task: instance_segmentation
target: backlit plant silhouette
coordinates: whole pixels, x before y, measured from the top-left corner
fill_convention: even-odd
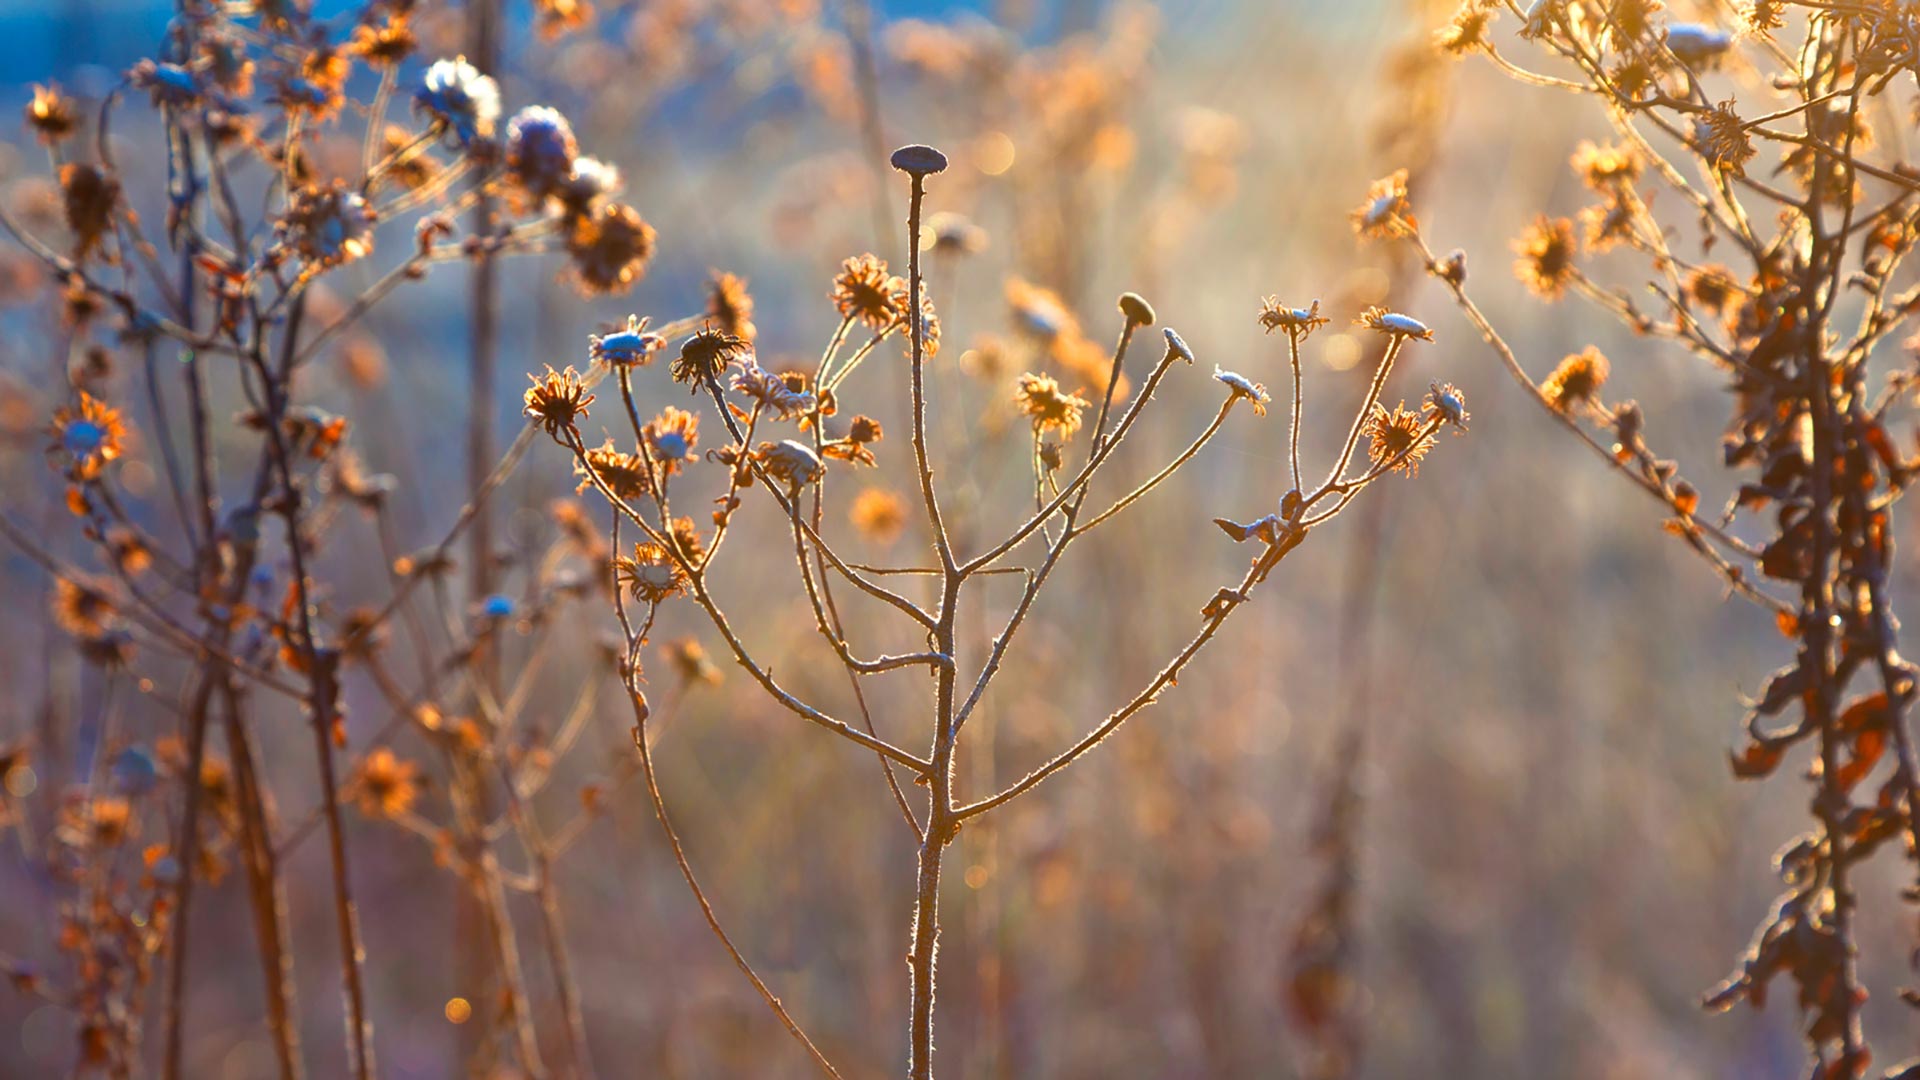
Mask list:
[[[1244,576],[1198,604],[1199,629],[1142,687],[1071,745],[1003,790],[964,795],[955,784],[966,724],[989,690],[1042,590],[1072,543],[1137,505],[1205,448],[1238,404],[1264,417],[1271,397],[1264,386],[1215,367],[1224,396],[1213,420],[1161,469],[1089,507],[1095,484],[1167,379],[1196,363],[1191,350],[1174,330],[1129,397],[1117,394],[1135,335],[1157,319],[1148,302],[1131,292],[1118,299],[1121,329],[1102,378],[1083,395],[1040,373],[1020,375],[1013,392],[1032,429],[1033,508],[1021,510],[999,540],[972,554],[955,548],[935,476],[965,470],[964,446],[950,468],[936,467],[928,428],[927,370],[939,355],[940,325],[924,290],[919,254],[926,183],[948,164],[939,150],[915,145],[894,152],[891,163],[910,177],[906,278],[896,277],[872,254],[846,260],[831,292],[841,318],[814,370],[781,376],[763,371],[747,339],[722,325],[708,325],[675,345],[641,318],[589,342],[587,375],[547,368],[526,392],[526,415],[574,455],[575,468],[609,505],[614,601],[626,641],[622,669],[635,711],[634,741],[657,813],[685,877],[730,955],[823,1070],[834,1069],[722,930],[680,844],[655,779],[646,727],[653,713],[642,679],[642,653],[660,605],[681,596],[703,610],[738,665],[786,711],[875,754],[899,812],[919,843],[910,942],[909,1075],[931,1077],[941,876],[945,851],[963,825],[1027,794],[1077,761],[1175,685],[1182,671],[1311,529],[1333,518],[1364,489],[1393,471],[1413,475],[1443,426],[1463,429],[1469,418],[1460,392],[1437,384],[1416,408],[1380,403],[1397,356],[1410,343],[1432,341],[1432,332],[1410,316],[1370,308],[1359,320],[1387,344],[1333,466],[1317,481],[1303,476],[1297,443],[1302,413],[1299,346],[1327,317],[1269,299],[1258,315],[1262,327],[1285,335],[1292,363],[1288,479],[1276,509],[1245,523],[1222,517],[1215,522],[1230,538],[1259,548]],[[713,594],[720,553],[751,490],[788,523],[795,567],[820,633],[853,682],[858,724],[803,699],[773,676]],[[857,398],[855,372],[890,359],[905,338],[910,443],[930,565],[867,567],[844,558],[824,531],[829,475],[873,463],[881,427],[863,414],[839,420]],[[709,487],[719,491],[709,527],[675,512],[697,470],[690,416],[671,405],[647,422],[632,390],[631,372],[669,353],[673,379],[712,402],[727,441],[706,454]],[[882,734],[859,691],[860,678],[903,669],[926,669],[931,709],[913,725],[928,749],[919,753]],[[1007,571],[1024,577],[1022,592],[976,670],[962,670],[954,627],[959,605],[985,577]],[[834,580],[879,603],[925,638],[923,650],[866,657],[859,640],[878,631],[841,616]],[[608,374],[616,382],[630,448],[588,446],[579,426],[596,400],[586,382]],[[920,604],[887,583],[919,576],[935,581],[937,602]],[[917,812],[898,776],[927,791]],[[1365,462],[1351,465],[1364,439]]]
[[[1438,48],[1457,55],[1480,53],[1523,84],[1591,99],[1613,130],[1614,142],[1580,144],[1571,165],[1596,200],[1574,220],[1543,215],[1514,242],[1516,275],[1545,302],[1585,301],[1647,341],[1659,340],[1704,362],[1727,380],[1730,418],[1721,446],[1734,486],[1723,510],[1715,514],[1654,444],[1662,419],[1604,394],[1612,364],[1590,346],[1536,378],[1466,293],[1466,255],[1437,258],[1393,178],[1382,183],[1363,223],[1371,232],[1411,243],[1511,373],[1555,420],[1666,509],[1665,528],[1779,627],[1793,654],[1751,700],[1732,768],[1741,779],[1767,778],[1801,750],[1811,791],[1812,829],[1782,849],[1775,866],[1787,885],[1732,975],[1705,998],[1709,1008],[1764,1004],[1776,978],[1792,984],[1816,1078],[1865,1076],[1872,1058],[1861,1015],[1869,994],[1856,969],[1861,908],[1879,900],[1858,887],[1863,865],[1887,846],[1904,853],[1920,897],[1920,767],[1909,722],[1917,671],[1900,653],[1889,588],[1897,505],[1920,465],[1895,432],[1910,417],[1916,376],[1910,333],[1920,294],[1903,265],[1915,242],[1920,174],[1874,133],[1905,128],[1911,119],[1886,91],[1920,72],[1912,5],[1757,0],[1724,25],[1680,21],[1654,0],[1539,0],[1527,7],[1470,0],[1439,35]],[[1494,38],[1501,10],[1518,19],[1518,35],[1565,70],[1536,72],[1503,55]],[[1912,1062],[1887,1070],[1888,1077],[1920,1074]]]

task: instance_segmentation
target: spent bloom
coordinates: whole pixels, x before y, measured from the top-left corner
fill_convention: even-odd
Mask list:
[[[1436,419],[1454,426],[1457,432],[1464,432],[1471,416],[1466,407],[1465,395],[1451,383],[1443,384],[1436,381],[1430,383],[1430,392],[1424,400],[1424,409],[1428,420]]]
[[[890,275],[886,263],[871,253],[844,260],[840,273],[836,276],[831,297],[843,318],[854,319],[877,331],[889,329],[900,320],[905,303],[896,303],[896,296],[904,296],[904,286],[900,278]]]
[[[414,98],[416,109],[426,112],[437,122],[444,124],[461,146],[467,146],[477,138],[491,137],[502,108],[498,88],[493,78],[481,73],[462,56],[451,60],[441,59],[430,65]]]
[[[1424,323],[1407,315],[1391,312],[1376,306],[1365,310],[1355,324],[1391,336],[1431,342],[1435,339],[1432,332]]]
[[[396,818],[408,813],[415,801],[421,781],[418,766],[398,757],[390,748],[380,747],[370,752],[356,771],[350,786],[350,795],[363,813],[370,817]]]
[[[535,105],[524,108],[512,118],[508,125],[505,148],[505,162],[508,175],[536,200],[554,193],[570,177],[578,148],[573,131],[565,116],[551,107]]]
[[[1052,376],[1028,373],[1020,376],[1016,392],[1016,400],[1021,412],[1030,418],[1034,432],[1039,435],[1049,431],[1058,432],[1062,438],[1069,438],[1082,424],[1081,414],[1091,403],[1076,393],[1064,393]]]
[[[1259,320],[1260,324],[1269,335],[1276,329],[1284,329],[1291,335],[1304,337],[1319,327],[1328,323],[1329,319],[1319,315],[1320,300],[1316,299],[1306,308],[1289,307],[1280,303],[1276,296],[1263,297]]]
[[[684,591],[687,581],[685,573],[662,545],[650,541],[636,544],[632,557],[621,556],[615,559],[616,579],[634,599],[651,604],[656,604]]]
[[[1356,231],[1363,238],[1372,239],[1394,238],[1402,234],[1407,228],[1416,224],[1411,208],[1406,185],[1408,177],[1408,171],[1401,168],[1388,176],[1375,181],[1370,187],[1365,201],[1349,215]]]
[[[679,356],[671,362],[670,373],[674,381],[687,384],[693,392],[716,378],[731,364],[754,356],[751,347],[744,339],[721,330],[707,327],[683,341]]]
[[[698,415],[669,405],[653,420],[642,429],[650,456],[668,474],[676,473],[691,456],[698,439]]]
[[[757,335],[757,329],[753,322],[754,301],[748,290],[746,279],[734,274],[716,270],[711,272],[711,280],[708,294],[707,315],[719,329],[751,343]]]
[[[1369,439],[1368,454],[1375,467],[1403,473],[1409,477],[1417,475],[1419,462],[1433,446],[1433,435],[1422,413],[1405,409],[1403,401],[1390,411],[1378,402],[1374,404],[1362,428],[1362,434]]]
[[[632,206],[603,202],[596,211],[580,215],[571,222],[566,243],[574,278],[587,294],[608,294],[624,290],[642,277],[654,246],[656,232]]]
[[[557,372],[548,364],[544,376],[528,375],[533,385],[524,393],[523,415],[539,422],[546,432],[557,440],[560,432],[587,415],[587,406],[596,398],[585,386],[576,370],[570,365],[562,372]]]
[[[625,329],[606,334],[589,336],[589,356],[592,361],[605,363],[612,367],[644,366],[651,362],[654,353],[665,345],[665,337],[646,331],[649,319],[630,314]]]
[[[1541,392],[1553,409],[1565,413],[1575,405],[1595,401],[1610,372],[1610,365],[1606,357],[1595,347],[1589,346],[1580,352],[1566,356],[1541,385]]]
[[[809,446],[794,440],[783,440],[777,443],[763,443],[753,452],[753,457],[771,477],[784,483],[790,488],[797,488],[818,479],[825,469],[818,455]]]
[[[1215,365],[1213,378],[1225,385],[1231,390],[1230,401],[1244,398],[1250,402],[1257,416],[1266,416],[1266,405],[1271,399],[1263,384],[1256,383],[1237,373],[1224,370]]]
[[[1514,264],[1515,275],[1531,290],[1543,298],[1551,300],[1561,297],[1575,276],[1578,247],[1572,221],[1567,218],[1552,219],[1543,214],[1532,223],[1512,245],[1518,257]]]
[[[783,376],[765,371],[752,356],[739,360],[739,369],[731,377],[731,388],[746,395],[772,411],[781,419],[792,419],[813,412],[817,399],[812,392],[790,386]]]
[[[637,499],[651,489],[650,476],[645,459],[637,453],[631,453],[617,449],[610,438],[602,446],[585,450],[581,460],[576,460],[573,468],[574,474],[583,478],[577,490],[583,492],[592,485],[595,477],[620,500]]]
[[[81,389],[78,407],[61,406],[54,411],[49,431],[52,441],[48,449],[55,459],[65,463],[65,470],[76,482],[96,479],[108,464],[116,460],[123,454],[127,432],[126,424],[117,410]]]

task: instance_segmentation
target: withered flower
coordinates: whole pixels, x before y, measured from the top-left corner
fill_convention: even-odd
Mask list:
[[[592,361],[617,368],[648,365],[656,352],[666,344],[665,337],[646,331],[650,319],[630,314],[624,329],[605,334],[589,336],[589,356]]]
[[[418,765],[400,758],[388,747],[380,747],[371,751],[356,770],[349,786],[349,794],[363,814],[375,818],[397,818],[408,813],[416,800],[421,782]]]
[[[874,467],[878,462],[869,447],[883,438],[883,429],[878,422],[865,415],[856,415],[850,423],[848,433],[844,438],[827,441],[821,446],[821,453],[826,457]]]
[[[747,280],[732,273],[712,270],[707,303],[707,315],[720,330],[752,343],[757,335],[757,329],[753,322],[754,301],[747,288]]]
[[[804,416],[815,409],[817,398],[812,392],[790,385],[784,377],[766,371],[750,356],[739,360],[738,369],[731,377],[731,388],[746,395],[772,411],[781,419],[791,419]]]
[[[1366,200],[1349,215],[1357,234],[1366,239],[1382,239],[1398,237],[1417,222],[1412,212],[1406,185],[1408,177],[1407,169],[1400,169],[1386,177],[1377,180],[1370,186]]]
[[[879,543],[891,543],[904,528],[907,518],[907,505],[897,493],[881,488],[871,487],[862,490],[851,505],[849,516],[854,527],[864,536]]]
[[[595,211],[581,216],[574,221],[567,238],[567,248],[572,260],[572,274],[587,294],[606,294],[624,290],[642,277],[653,250],[656,234],[633,207],[622,204],[604,203]]]
[[[1562,413],[1567,412],[1575,405],[1595,401],[1610,372],[1610,365],[1606,357],[1595,347],[1589,346],[1580,352],[1567,355],[1541,385],[1541,392],[1551,406]]]
[[[98,478],[107,464],[119,459],[124,451],[128,428],[118,411],[81,389],[78,393],[78,407],[61,406],[55,409],[49,431],[52,441],[48,448],[49,455],[64,463],[64,470],[71,479],[81,483]]]
[[[671,362],[670,373],[674,381],[686,384],[695,392],[721,375],[730,364],[752,357],[752,349],[744,339],[708,326],[683,341],[679,356]]]
[[[777,443],[763,442],[753,453],[753,457],[771,478],[782,482],[792,489],[811,483],[822,475],[825,466],[811,448],[795,440],[783,440]]]
[[[1578,245],[1571,220],[1566,218],[1551,219],[1542,214],[1532,223],[1512,245],[1518,257],[1514,264],[1515,275],[1531,290],[1544,299],[1553,300],[1563,296],[1575,274]]]
[[[1489,29],[1497,13],[1486,0],[1466,0],[1453,16],[1449,24],[1435,33],[1435,44],[1442,51],[1457,58],[1487,46]]]
[[[1435,339],[1432,332],[1423,322],[1406,315],[1387,311],[1383,308],[1377,306],[1367,308],[1355,323],[1391,337],[1431,342]]]
[[[93,251],[111,227],[114,211],[121,194],[120,183],[98,166],[89,163],[71,162],[61,167],[59,175],[65,219],[75,238],[74,258],[83,260]]]
[[[344,181],[337,181],[325,188],[309,187],[298,189],[289,200],[289,207],[279,229],[298,254],[311,265],[324,268],[343,264],[365,256],[373,250],[376,212],[363,196],[349,188]]]
[[[77,110],[72,99],[64,94],[56,84],[35,84],[32,88],[32,99],[25,108],[25,118],[29,127],[33,129],[40,142],[47,145],[56,145],[72,135],[78,124]]]
[[[105,583],[77,577],[62,577],[56,580],[50,609],[55,624],[67,633],[77,638],[94,638],[105,634],[117,619],[117,603]]]
[[[1237,373],[1223,370],[1216,365],[1213,378],[1230,388],[1230,401],[1236,401],[1243,398],[1249,401],[1256,415],[1265,417],[1266,413],[1266,405],[1271,399],[1263,384],[1256,383]]]
[[[408,23],[409,15],[403,11],[389,12],[379,23],[364,22],[356,26],[346,47],[348,52],[359,57],[375,70],[385,70],[395,67],[411,55],[417,46],[417,41]]]
[[[1693,140],[1699,150],[1713,167],[1721,172],[1737,176],[1745,176],[1745,164],[1756,154],[1743,121],[1735,112],[1733,99],[1716,104],[1713,110],[1694,122]]]
[[[1030,418],[1035,433],[1056,432],[1064,439],[1072,436],[1082,425],[1081,412],[1091,404],[1076,392],[1064,393],[1050,375],[1027,373],[1020,376],[1016,391],[1016,402],[1021,412]]]
[[[565,116],[551,107],[535,105],[524,108],[509,121],[505,143],[505,164],[508,176],[536,203],[555,193],[570,177],[578,148],[575,136]]]
[[[1320,302],[1317,298],[1306,308],[1296,308],[1282,305],[1276,296],[1268,296],[1263,298],[1258,321],[1268,335],[1277,329],[1284,329],[1291,335],[1303,338],[1319,327],[1327,324],[1330,320],[1318,314]]]
[[[657,417],[644,426],[643,433],[650,456],[669,475],[678,472],[686,461],[690,459],[697,441],[698,415],[668,405]]]
[[[638,454],[618,450],[609,437],[602,446],[585,450],[583,460],[576,460],[573,467],[574,475],[582,477],[576,492],[583,492],[593,485],[593,478],[597,477],[617,498],[630,501],[645,495],[651,488],[646,461]]]
[[[896,299],[903,295],[901,278],[889,275],[886,263],[871,253],[844,260],[840,273],[836,276],[831,297],[843,318],[851,318],[876,331],[884,331],[899,322],[904,305]]]
[[[587,415],[587,407],[596,397],[586,388],[575,369],[570,365],[562,372],[557,372],[548,364],[544,376],[528,375],[533,385],[524,393],[523,415],[538,422],[549,435],[559,441],[561,431]]]
[[[1420,461],[1432,447],[1434,440],[1427,421],[1420,412],[1404,409],[1404,401],[1390,411],[1378,402],[1374,404],[1362,428],[1362,434],[1369,439],[1368,454],[1376,469],[1390,466],[1390,471],[1400,472],[1410,477],[1417,475]]]
[[[1425,418],[1429,420],[1437,418],[1444,423],[1453,425],[1457,432],[1464,432],[1470,418],[1464,394],[1451,383],[1443,384],[1436,381],[1430,383],[1430,391],[1423,403]]]
[[[462,56],[451,60],[443,59],[431,64],[414,96],[415,108],[428,114],[451,134],[460,146],[466,147],[478,139],[491,137],[501,109],[498,87],[492,78],[481,73]]]
[[[1633,183],[1639,179],[1643,166],[1638,154],[1630,147],[1582,141],[1571,159],[1572,168],[1590,188],[1604,193],[1612,191],[1620,185]]]
[[[687,583],[685,574],[664,547],[654,542],[642,542],[635,545],[632,557],[620,556],[615,561],[616,579],[634,599],[651,604],[657,604],[684,591]]]

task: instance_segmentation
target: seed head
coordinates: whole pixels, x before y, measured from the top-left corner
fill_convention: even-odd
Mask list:
[[[491,137],[501,110],[500,98],[497,84],[460,56],[451,60],[441,59],[430,66],[414,99],[416,109],[426,112],[445,126],[460,146],[468,146],[477,139]]]
[[[596,397],[586,388],[575,369],[570,365],[562,372],[556,372],[549,364],[543,376],[528,375],[533,385],[525,392],[523,414],[539,423],[550,436],[558,440],[562,431],[571,427],[587,414],[587,407]]]
[[[1137,293],[1125,292],[1118,298],[1118,307],[1129,323],[1138,326],[1150,326],[1156,321],[1154,310],[1148,302]]]
[[[661,335],[645,332],[649,319],[630,314],[625,329],[604,335],[590,335],[589,355],[591,360],[617,368],[648,365],[657,351],[665,345],[665,339]]]
[[[1355,323],[1387,335],[1430,342],[1434,340],[1432,331],[1420,321],[1404,314],[1394,313],[1376,306],[1366,309]]]
[[[1320,326],[1328,324],[1329,320],[1319,315],[1320,300],[1316,299],[1306,308],[1289,307],[1281,304],[1276,296],[1263,297],[1261,310],[1258,317],[1261,326],[1269,334],[1278,329],[1284,329],[1292,336],[1303,339]]]
[[[684,591],[687,581],[685,573],[662,545],[650,541],[635,544],[633,557],[618,556],[615,561],[616,579],[634,599],[650,604],[657,604]]]
[[[1063,393],[1052,376],[1028,373],[1020,376],[1016,392],[1016,400],[1021,411],[1031,419],[1033,429],[1037,435],[1049,431],[1058,432],[1062,438],[1069,438],[1082,425],[1081,412],[1091,404],[1077,393]]]
[[[670,373],[674,381],[689,385],[691,391],[696,392],[710,381],[716,380],[729,365],[753,355],[751,347],[741,338],[709,326],[689,337],[682,345],[680,354],[670,364]]]
[[[890,161],[894,168],[915,176],[937,174],[947,169],[948,159],[944,154],[931,146],[915,144],[898,148],[891,156]]]
[[[1553,408],[1564,413],[1576,405],[1595,401],[1610,372],[1610,365],[1606,357],[1595,347],[1589,346],[1580,352],[1566,356],[1541,385],[1542,394]]]
[[[1405,410],[1403,401],[1391,411],[1375,402],[1361,432],[1369,438],[1369,456],[1376,468],[1391,466],[1390,471],[1400,472],[1410,477],[1417,475],[1419,463],[1433,445],[1433,433],[1426,431],[1427,422],[1420,412]]]
[[[1231,391],[1230,400],[1248,399],[1257,416],[1266,416],[1266,405],[1271,399],[1263,384],[1256,383],[1237,373],[1223,370],[1216,365],[1214,371],[1214,379],[1226,385]]]
[[[1455,427],[1458,432],[1464,432],[1470,417],[1463,394],[1451,383],[1442,384],[1436,381],[1430,384],[1430,391],[1424,401],[1425,418],[1429,420],[1436,418]]]

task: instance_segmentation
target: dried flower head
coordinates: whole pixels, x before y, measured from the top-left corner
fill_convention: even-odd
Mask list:
[[[1319,327],[1327,324],[1330,320],[1319,315],[1320,300],[1316,299],[1306,308],[1296,308],[1282,305],[1276,296],[1263,297],[1259,321],[1266,333],[1270,334],[1277,329],[1283,329],[1293,336],[1302,339]]]
[[[1576,404],[1593,403],[1610,372],[1610,365],[1606,357],[1595,347],[1589,346],[1580,352],[1567,355],[1541,385],[1541,392],[1551,406],[1558,411],[1567,412]]]
[[[99,167],[89,163],[71,162],[61,167],[59,176],[65,220],[75,239],[74,256],[84,260],[96,247],[111,227],[114,211],[120,199],[121,189],[119,182]]]
[[[920,329],[924,359],[931,359],[938,355],[941,339],[941,324],[933,305],[931,296],[923,287],[920,299]],[[892,305],[902,316],[899,321],[904,330],[904,336],[910,340],[912,329],[908,326],[905,314],[911,307],[908,282],[895,277],[895,288],[891,298]]]
[[[106,465],[120,458],[124,451],[127,434],[126,424],[118,411],[82,389],[78,394],[78,407],[61,406],[55,409],[49,429],[52,441],[47,450],[71,480],[83,482],[98,478]]]
[[[535,105],[522,109],[509,121],[505,145],[505,164],[508,176],[533,200],[542,200],[556,192],[570,177],[578,148],[575,136],[565,116],[551,107]]]
[[[1030,418],[1035,433],[1056,432],[1063,438],[1070,438],[1082,425],[1081,412],[1091,404],[1077,393],[1064,393],[1054,379],[1047,375],[1028,373],[1019,377],[1015,399],[1021,412]]]
[[[548,364],[544,376],[528,375],[533,384],[525,393],[523,415],[539,422],[548,434],[558,440],[562,431],[571,427],[587,414],[587,406],[596,398],[587,388],[571,364],[562,372],[557,372]]]
[[[1425,418],[1430,421],[1435,419],[1455,427],[1457,432],[1464,432],[1470,418],[1464,394],[1451,383],[1442,384],[1436,381],[1430,383],[1430,390],[1423,403]]]
[[[1737,315],[1746,296],[1745,290],[1727,267],[1716,263],[1693,268],[1685,282],[1686,295],[1696,304],[1718,316]]]
[[[907,503],[898,494],[884,488],[870,487],[861,491],[852,504],[849,513],[851,523],[865,537],[883,544],[890,543],[899,536],[907,520]]]
[[[765,371],[750,355],[738,362],[738,369],[731,377],[731,388],[753,399],[783,420],[803,417],[814,411],[817,400],[812,392],[792,385],[782,376]]]
[[[62,93],[56,84],[35,84],[32,88],[32,97],[24,112],[26,121],[40,142],[46,145],[56,145],[72,135],[78,124],[77,110],[72,99]]]
[[[662,545],[650,541],[635,544],[632,557],[620,556],[615,561],[616,580],[635,599],[648,604],[657,604],[683,592],[687,583],[686,574]]]
[[[1605,252],[1632,238],[1634,217],[1632,206],[1626,199],[1613,194],[1605,202],[1584,208],[1580,212],[1587,248],[1596,253]]]
[[[622,451],[616,448],[609,436],[602,446],[585,450],[582,459],[576,460],[573,467],[574,475],[582,477],[577,489],[580,493],[592,486],[595,477],[619,499],[629,501],[639,498],[652,489],[646,460],[639,454]]]
[[[653,250],[656,234],[633,207],[622,204],[603,203],[595,211],[581,215],[573,221],[567,237],[567,246],[574,278],[587,294],[608,294],[626,289],[642,277]]]
[[[62,577],[56,580],[50,609],[55,624],[68,634],[78,638],[97,637],[106,633],[116,620],[118,608],[114,596],[104,583],[77,577]]]
[[[1244,398],[1249,401],[1257,416],[1266,416],[1266,405],[1271,399],[1263,384],[1256,383],[1237,373],[1224,370],[1215,365],[1213,378],[1230,388],[1230,402]]]
[[[706,316],[721,330],[751,343],[757,335],[757,329],[753,322],[754,301],[748,290],[746,279],[731,273],[715,270],[711,274]]]
[[[753,457],[772,479],[778,480],[793,489],[813,482],[823,474],[824,466],[819,456],[809,447],[795,440],[783,440],[777,443],[762,443],[753,453]]]
[[[438,123],[444,125],[459,145],[465,147],[478,138],[491,138],[501,110],[498,86],[491,77],[481,73],[462,56],[437,61],[429,67],[414,97],[415,108],[427,113]]]
[[[1385,468],[1411,476],[1417,475],[1420,461],[1432,447],[1434,441],[1428,420],[1419,412],[1404,409],[1404,401],[1390,411],[1378,402],[1374,404],[1362,428],[1362,434],[1369,439],[1368,454],[1375,468]]]
[[[308,187],[297,190],[290,199],[280,230],[296,253],[312,267],[325,268],[347,263],[371,253],[374,242],[373,233],[377,218],[375,210],[360,193],[349,188],[344,181],[336,181],[325,188]]]
[[[699,415],[667,405],[664,410],[644,427],[642,432],[651,458],[668,476],[677,473],[685,462],[691,458],[698,439]]]
[[[678,356],[671,362],[670,373],[674,381],[687,384],[693,392],[718,378],[728,366],[753,356],[751,347],[744,339],[719,329],[707,327],[686,339]]]
[[[652,361],[654,354],[667,343],[661,335],[647,332],[649,319],[630,314],[624,329],[605,334],[589,336],[589,359],[616,368],[648,365]]]
[[[1730,99],[1716,105],[1713,110],[1696,120],[1693,131],[1693,140],[1697,148],[1716,170],[1736,176],[1745,176],[1745,163],[1756,155],[1743,121],[1734,110],[1734,102]]]
[[[1640,178],[1643,167],[1639,155],[1630,147],[1581,141],[1571,159],[1572,168],[1588,186],[1597,191],[1610,192],[1622,184],[1631,184]]]
[[[1552,219],[1543,214],[1532,223],[1512,245],[1518,257],[1514,264],[1515,275],[1531,290],[1544,299],[1553,300],[1563,295],[1575,275],[1578,244],[1571,219],[1565,218]]]
[[[824,442],[821,447],[821,454],[826,457],[869,466],[877,466],[877,461],[870,447],[883,438],[883,430],[879,422],[865,415],[857,415],[852,418],[845,437]]]
[[[1369,188],[1366,200],[1350,214],[1356,232],[1362,237],[1369,239],[1382,239],[1400,236],[1417,221],[1412,212],[1407,187],[1408,171],[1401,169],[1374,182]]]
[[[377,70],[394,68],[412,54],[418,45],[409,23],[409,15],[403,11],[392,11],[378,22],[364,22],[356,26],[346,48],[350,54],[360,57],[371,67]]]
[[[1136,326],[1151,326],[1157,319],[1153,308],[1143,297],[1133,292],[1125,292],[1118,299],[1118,308],[1129,323]]]
[[[871,253],[844,260],[840,273],[836,276],[831,297],[842,317],[856,320],[877,331],[886,330],[900,321],[904,304],[896,305],[896,296],[903,295],[904,284],[900,278],[890,275],[886,263]]]
[[[410,813],[421,785],[419,766],[399,757],[388,747],[378,747],[371,751],[356,769],[349,788],[350,796],[367,817],[394,819]]]
[[[1435,44],[1444,53],[1457,58],[1488,46],[1488,32],[1497,13],[1493,5],[1483,0],[1464,0],[1460,8],[1456,11],[1448,25],[1435,32]]]
[[[1367,307],[1355,324],[1390,336],[1431,342],[1435,339],[1432,332],[1423,322],[1406,315],[1387,311],[1383,307]]]

